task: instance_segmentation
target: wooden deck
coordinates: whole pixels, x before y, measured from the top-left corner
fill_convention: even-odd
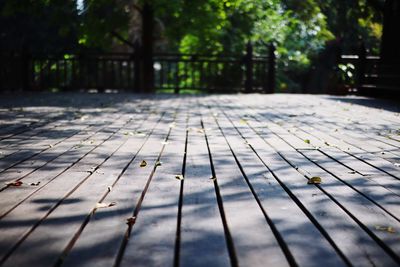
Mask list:
[[[189,96],[98,95],[63,94],[65,95],[3,96],[0,102],[0,265],[7,266],[319,266],[400,266],[400,107],[362,98],[301,95],[239,95]]]

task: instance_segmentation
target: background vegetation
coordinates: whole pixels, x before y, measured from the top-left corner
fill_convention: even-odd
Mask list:
[[[246,42],[251,41],[257,54],[266,55],[268,43],[272,42],[276,45],[279,73],[277,87],[282,91],[299,91],[303,80],[310,68],[327,47],[333,43],[339,45],[343,53],[354,53],[362,40],[370,54],[378,54],[382,31],[382,14],[370,3],[383,4],[380,0],[247,0],[155,0],[147,2],[153,6],[156,18],[155,29],[155,50],[159,52],[210,53],[244,53]],[[61,53],[81,51],[131,51],[133,43],[141,37],[141,9],[144,1],[134,0],[80,0],[76,1],[54,0],[1,0],[0,5],[0,47],[1,51],[28,49],[33,52]]]

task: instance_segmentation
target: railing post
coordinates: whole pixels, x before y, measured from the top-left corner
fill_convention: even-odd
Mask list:
[[[246,73],[245,88],[245,92],[247,93],[251,93],[253,90],[253,48],[251,42],[248,42],[247,45],[246,49],[245,62]]]
[[[136,41],[134,45],[134,52],[133,56],[134,64],[134,77],[133,92],[140,92],[141,90],[141,49],[139,41]]]
[[[22,84],[22,90],[29,91],[30,89],[30,79],[31,75],[30,70],[31,56],[29,52],[28,47],[25,45],[24,45],[22,50],[21,57],[21,70],[22,80],[21,78]]]
[[[274,93],[275,89],[275,84],[276,68],[276,64],[275,47],[273,43],[270,43],[269,47],[268,56],[268,66],[267,81],[267,85],[265,89],[265,93]]]
[[[357,88],[359,88],[363,85],[365,76],[366,64],[366,49],[363,41],[361,43],[358,49],[358,57],[356,69],[357,76],[356,79],[356,84]]]
[[[154,18],[154,14],[152,6],[147,3],[145,3],[142,10],[142,50],[141,48],[142,54],[143,63],[142,70],[142,92],[150,93],[154,92],[154,78],[153,55],[153,40]]]

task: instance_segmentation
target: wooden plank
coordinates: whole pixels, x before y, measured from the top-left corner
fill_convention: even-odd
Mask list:
[[[316,187],[308,185],[304,181],[305,177],[297,171],[283,159],[263,140],[256,136],[252,130],[242,127],[240,131],[249,143],[268,167],[282,186],[289,190],[298,201],[297,203],[302,206],[303,211],[307,212],[307,216],[317,224],[319,229],[325,233],[349,262],[354,259],[354,263],[365,262],[368,266],[372,260],[376,265],[389,266],[394,266],[396,263],[391,259],[387,255],[376,243],[371,237],[366,234],[345,212],[325,195],[320,192]],[[237,118],[236,127],[241,127]],[[382,258],[388,261],[382,263]],[[269,135],[265,135],[265,138]]]
[[[244,139],[240,138],[236,129],[229,125],[225,118],[219,116],[218,121],[239,162],[245,173],[266,214],[270,219],[282,239],[280,243],[284,242],[294,262],[301,266],[317,265],[321,263],[315,259],[315,254],[324,259],[336,257],[336,253],[332,251],[330,245],[308,217],[303,212],[295,202],[274,177],[248,145],[245,144]],[[304,237],[299,239],[295,232],[301,232]],[[291,217],[286,215],[291,213]]]
[[[179,261],[178,262],[180,266],[205,266],[209,265],[220,266],[230,266],[230,261],[224,230],[213,180],[211,179],[212,173],[205,135],[201,123],[201,114],[198,110],[190,114],[188,137],[185,179],[182,183],[183,189],[180,235],[180,243],[178,244],[179,254]],[[199,252],[208,256],[206,257],[199,257]]]
[[[211,154],[216,177],[215,181],[218,181],[218,187],[221,193],[221,199],[226,218],[227,226],[229,227],[236,256],[239,265],[248,266],[272,265],[275,266],[288,266],[288,262],[262,211],[255,200],[238,167],[229,149],[229,147],[218,129],[209,117],[203,117],[204,123],[209,142],[208,142]]]
[[[353,189],[344,185],[341,181],[336,179],[303,157],[295,151],[290,152],[291,147],[283,141],[276,138],[271,138],[271,135],[264,133],[262,135],[280,154],[285,160],[289,161],[292,166],[296,166],[300,170],[304,170],[307,177],[310,178],[314,176],[318,176],[323,177],[324,183],[317,187],[320,189],[339,205],[351,216],[358,221],[358,224],[372,236],[377,242],[381,242],[388,254],[391,255],[394,260],[400,262],[400,260],[397,255],[400,251],[400,246],[395,243],[396,236],[380,230],[380,226],[389,225],[397,229],[400,225],[398,221],[389,215],[383,210],[377,206],[368,199],[354,191]]]
[[[21,250],[18,242],[23,241],[21,238],[25,238],[50,214],[83,183],[88,179],[90,179],[94,169],[102,165],[114,151],[116,151],[126,140],[125,135],[117,135],[111,132],[110,139],[109,139],[72,168],[65,172],[56,179],[43,188],[27,201],[20,205],[0,221],[1,229],[0,231],[3,238],[0,242],[0,247],[3,248],[1,256],[3,258],[9,253],[14,251],[9,249],[16,245],[15,249],[24,255],[24,249]],[[28,257],[18,257],[18,254],[10,254],[15,260],[11,259],[5,263],[14,265],[14,260],[25,262],[24,264],[29,264]],[[28,223],[21,224],[18,218],[24,218]],[[121,120],[119,123],[123,126],[125,122]],[[72,200],[74,203],[76,200]]]
[[[23,182],[26,186],[16,188],[14,187],[6,187],[7,190],[0,192],[3,199],[2,204],[0,207],[0,218],[4,216],[8,212],[40,190],[43,187],[73,167],[81,161],[90,153],[105,142],[113,131],[120,130],[121,126],[120,121],[116,120],[113,124],[109,125],[108,128],[104,129],[92,135],[92,140],[96,140],[93,142],[83,143],[78,143],[79,146],[76,147],[55,160],[52,164],[39,169],[34,172],[27,177],[24,177]],[[141,118],[137,116],[134,121],[136,123],[130,128],[124,128],[123,136],[131,136],[124,133],[129,132],[134,132],[140,128],[143,122],[146,117]],[[129,122],[132,118],[126,118]],[[120,120],[125,121],[121,117]],[[34,187],[29,185],[34,184]]]
[[[125,170],[118,180],[113,186],[112,190],[102,198],[102,202],[109,203],[115,202],[117,205],[108,209],[100,209],[90,216],[89,220],[82,225],[78,232],[73,235],[80,238],[76,240],[69,240],[68,247],[64,248],[63,256],[58,260],[65,260],[65,264],[75,266],[77,261],[82,265],[110,266],[115,263],[120,252],[121,246],[125,239],[127,232],[127,219],[131,217],[136,207],[137,202],[144,197],[141,195],[147,183],[149,178],[152,174],[159,154],[163,146],[162,142],[170,129],[169,126],[172,118],[166,118],[159,123],[139,153]],[[143,168],[139,166],[142,160],[147,161],[147,166]],[[167,110],[166,106],[157,108],[160,111]],[[96,243],[96,250],[89,249]],[[173,106],[172,103],[167,102],[167,106]],[[79,255],[77,259],[76,255]]]
[[[114,185],[124,169],[126,169],[132,161],[132,157],[136,156],[136,151],[140,150],[141,144],[147,140],[136,136],[132,136],[125,140],[121,145],[117,145],[117,150],[113,152],[112,156],[106,161],[91,175],[90,179],[86,181],[70,195],[48,216],[41,223],[29,236],[23,243],[11,256],[7,264],[23,266],[27,266],[33,262],[28,256],[20,260],[19,254],[23,254],[27,247],[31,247],[29,252],[40,257],[35,260],[35,265],[48,266],[56,263],[68,243],[88,217],[95,212],[94,208],[97,202],[102,202],[102,199],[109,193],[108,186]],[[45,239],[52,239],[51,252],[32,245]],[[59,222],[54,226],[54,221]],[[117,202],[115,207],[119,207]],[[151,125],[155,122],[150,121]]]
[[[396,217],[399,221],[400,217],[400,211],[399,207],[400,203],[400,196],[393,193],[384,187],[381,186],[377,183],[368,179],[360,174],[354,173],[349,172],[348,169],[327,157],[323,154],[316,150],[307,150],[301,152],[301,153],[328,172],[348,185],[352,187],[360,193],[367,197],[389,213]]]

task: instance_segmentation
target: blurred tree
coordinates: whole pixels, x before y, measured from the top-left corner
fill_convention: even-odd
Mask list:
[[[54,51],[61,51],[67,49],[72,49],[77,47],[77,34],[79,23],[79,18],[75,2],[71,1],[57,0],[21,0],[17,1],[11,0],[0,1],[0,50],[21,50],[24,46],[33,51],[43,52]]]

